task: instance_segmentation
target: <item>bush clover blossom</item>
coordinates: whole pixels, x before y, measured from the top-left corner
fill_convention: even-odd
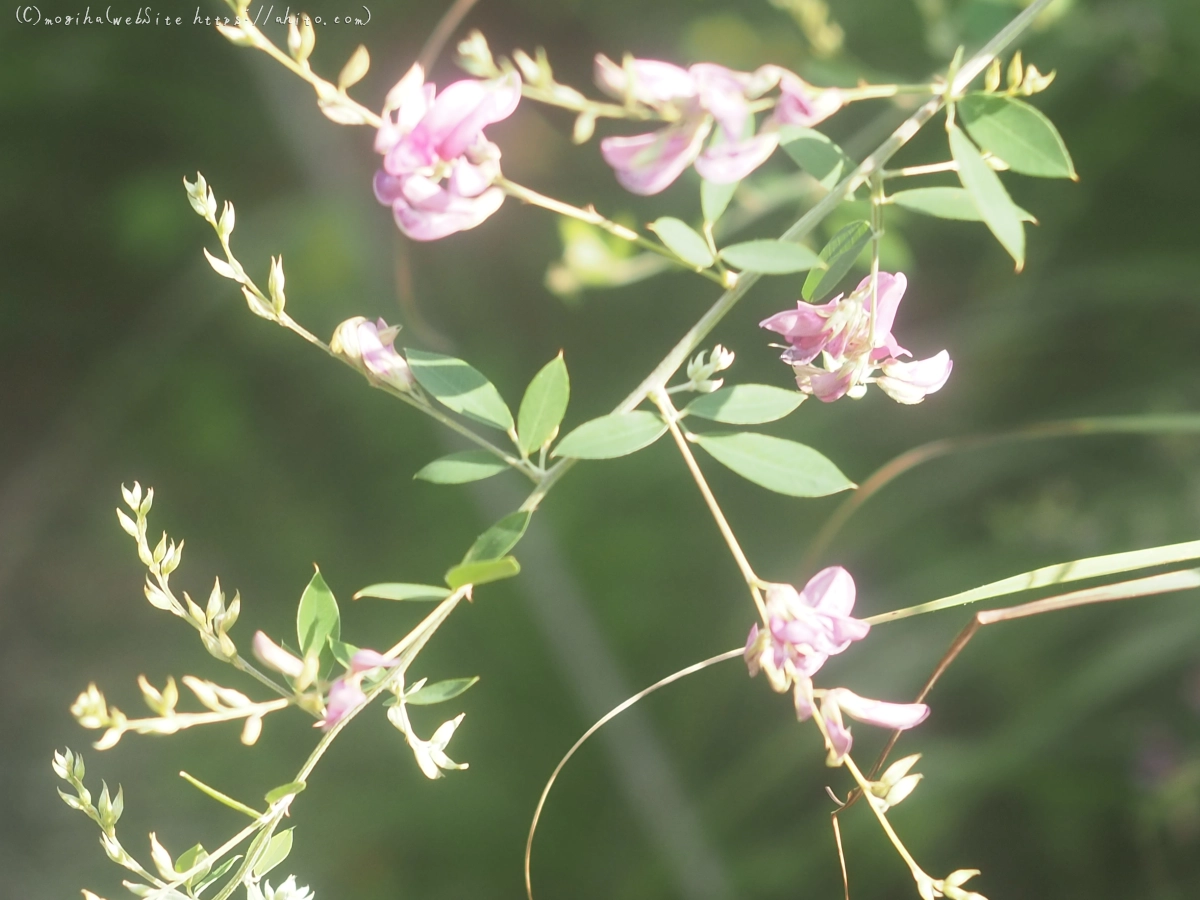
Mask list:
[[[394,341],[400,330],[399,326],[388,326],[382,318],[372,322],[361,315],[346,320],[337,327],[330,342],[330,350],[349,361],[372,380],[406,391],[411,390],[416,382],[406,361],[394,348]]]
[[[354,708],[366,701],[366,695],[362,687],[363,678],[366,673],[378,668],[394,666],[398,661],[386,657],[374,650],[364,649],[355,652],[345,675],[333,681],[324,702],[326,715],[315,725],[323,730],[328,731],[344,718]]]
[[[505,194],[494,183],[499,176],[500,149],[486,138],[482,129],[513,114],[521,97],[520,78],[515,72],[487,81],[467,79],[452,83],[439,94],[434,84],[425,82],[423,68],[416,63],[387,95],[383,112],[383,123],[376,135],[375,150],[384,156],[382,168],[375,175],[374,188],[377,199],[392,208],[397,225],[405,235],[415,240],[430,241],[478,226],[501,207]]]
[[[812,87],[792,73],[777,66],[764,66],[752,73],[738,72],[716,64],[698,63],[687,69],[657,60],[627,59],[623,67],[600,54],[595,59],[595,81],[605,92],[627,103],[639,103],[659,113],[668,123],[665,128],[644,134],[608,137],[601,141],[601,152],[623,186],[635,194],[656,195],[675,181],[690,164],[702,178],[717,184],[734,183],[746,177],[768,159],[779,143],[779,126],[793,124],[812,126],[837,111],[845,101],[838,90]],[[756,135],[752,102],[779,85],[781,92],[774,111]]]
[[[767,629],[761,631],[756,623],[751,627],[744,655],[752,677],[763,671],[774,690],[781,693],[789,689],[798,678],[807,679],[817,672],[830,656],[843,652],[854,641],[863,639],[869,631],[869,624],[850,616],[855,600],[855,585],[852,577],[844,568],[836,566],[824,569],[812,577],[801,592],[787,584],[771,584],[766,591]]]
[[[872,382],[901,404],[917,404],[944,385],[954,365],[945,349],[925,360],[904,361],[899,358],[912,354],[897,343],[891,328],[908,283],[903,273],[879,272],[876,299],[872,296],[870,276],[864,278],[850,295],[840,295],[821,305],[799,301],[796,309],[780,312],[760,322],[760,327],[781,334],[789,344],[780,358],[793,368],[799,390],[826,403],[844,397],[861,398]],[[819,356],[824,366],[813,364]]]

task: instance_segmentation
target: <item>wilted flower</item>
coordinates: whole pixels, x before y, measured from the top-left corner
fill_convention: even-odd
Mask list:
[[[829,567],[815,574],[800,592],[788,584],[773,584],[766,590],[767,629],[760,632],[758,625],[753,625],[746,644],[745,657],[751,676],[764,671],[773,689],[779,692],[786,691],[799,678],[807,679],[817,672],[829,657],[843,651],[854,641],[865,637],[870,627],[868,623],[850,616],[855,600],[855,586],[852,576],[842,567]]]
[[[905,275],[880,272],[877,277],[877,299],[872,296],[870,275],[848,296],[842,294],[823,304],[798,303],[797,309],[783,311],[762,321],[759,326],[782,335],[789,345],[780,358],[794,368],[798,389],[828,403],[847,395],[856,398],[863,396],[869,384],[875,383],[898,403],[916,404],[945,384],[953,365],[946,350],[926,360],[901,361],[900,357],[912,355],[898,344],[892,332],[895,315],[907,285]],[[823,366],[812,364],[820,356]]]
[[[388,326],[382,318],[372,322],[361,315],[346,320],[337,327],[330,342],[330,351],[354,363],[356,367],[376,380],[402,390],[412,389],[414,378],[406,360],[394,349],[394,341],[399,331],[399,326]]]
[[[418,63],[389,91],[383,112],[384,123],[376,134],[375,149],[384,156],[383,167],[375,175],[374,190],[380,202],[391,206],[401,232],[416,240],[433,240],[477,226],[500,208],[505,194],[493,183],[499,176],[500,150],[483,135],[483,128],[510,116],[520,100],[520,77],[515,73],[487,81],[468,79],[452,83],[438,95],[434,84],[425,83],[423,69]]]
[[[765,66],[752,73],[737,72],[711,63],[699,63],[686,69],[658,60],[627,59],[624,67],[599,54],[594,62],[596,83],[611,96],[651,108],[670,122],[665,128],[644,134],[605,138],[600,150],[624,187],[637,194],[654,195],[673,183],[688,166],[693,164],[703,179],[720,184],[736,182],[750,174],[772,154],[779,141],[779,124],[815,124],[839,109],[844,101],[837,90],[813,88],[791,73],[776,66]],[[757,135],[751,103],[779,84],[782,90],[774,113]]]
[[[828,752],[827,765],[838,766],[852,747],[852,736],[842,717],[842,712],[858,721],[894,730],[907,730],[923,722],[929,715],[929,707],[922,703],[900,704],[864,698],[845,688],[834,688],[823,693],[820,706],[821,717],[825,724],[828,738],[827,747]]]

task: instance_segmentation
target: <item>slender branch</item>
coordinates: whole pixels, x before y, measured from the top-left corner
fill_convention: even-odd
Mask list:
[[[598,227],[620,238],[636,244],[667,259],[671,263],[687,270],[692,271],[724,287],[729,283],[722,275],[709,269],[697,267],[681,259],[664,246],[649,240],[633,230],[612,221],[599,214],[593,207],[579,208],[551,198],[501,177],[494,182],[509,195],[522,201]]]
[[[802,573],[813,571],[818,561],[847,522],[869,499],[902,474],[926,462],[954,453],[985,448],[1012,441],[1111,434],[1200,433],[1200,414],[1178,415],[1118,416],[1058,420],[1032,424],[1012,431],[938,440],[921,445],[897,456],[872,473],[859,487],[840,504],[821,527],[806,551],[800,566]]]
[[[668,685],[718,663],[737,658],[743,654],[743,648],[739,647],[714,656],[675,672],[633,695],[611,710],[592,725],[572,746],[555,767],[540,796],[532,819],[525,849],[524,870],[525,883],[528,900],[532,900],[531,861],[533,840],[549,793],[565,766],[580,748],[604,725],[649,695]]]
[[[425,42],[418,56],[418,61],[424,72],[429,72],[441,53],[446,43],[478,0],[456,0],[443,15]]]
[[[750,591],[763,622],[768,623],[768,616],[760,588],[763,583],[752,568],[689,447],[688,441],[678,425],[679,414],[665,391],[658,391],[650,397],[662,413],[674,440],[706,503]]]

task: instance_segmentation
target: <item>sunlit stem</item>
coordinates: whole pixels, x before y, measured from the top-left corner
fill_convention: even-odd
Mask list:
[[[600,228],[613,235],[662,256],[679,267],[695,272],[720,285],[725,286],[725,280],[720,273],[697,267],[681,259],[665,247],[644,237],[634,230],[605,218],[592,207],[580,208],[551,198],[531,189],[499,177],[495,183],[510,196],[522,201]]]
[[[679,414],[665,391],[659,390],[650,397],[662,413],[674,440],[706,503],[748,587],[764,623],[768,622],[768,616],[760,587],[765,583],[756,575],[707,482],[691,450],[687,439],[678,424]]]
[[[288,697],[280,699],[203,713],[177,713],[168,717],[151,717],[140,719],[127,719],[121,730],[142,734],[150,734],[163,733],[164,726],[169,727],[172,732],[198,726],[260,716],[286,708],[292,702]]]
[[[932,881],[934,880],[919,866],[893,828],[886,815],[875,802],[875,798],[870,793],[870,784],[850,756],[846,755],[843,760],[844,764],[856,781],[867,800],[867,804],[871,809],[895,849],[909,867],[914,879],[919,882],[923,880]]]
[[[329,82],[315,74],[307,63],[298,63],[280,49],[271,41],[246,17],[242,15],[241,31],[251,39],[255,48],[261,50],[314,87],[320,97],[341,93],[341,104],[353,107],[366,123],[377,129],[382,126],[383,121],[377,114],[351,99]]]
[[[958,164],[953,160],[944,162],[904,167],[897,169],[883,170],[883,178],[888,179],[958,171]]]
[[[619,104],[580,99],[530,84],[522,84],[522,95],[540,103],[577,112],[586,112],[598,118],[622,119],[637,121],[669,121],[674,118],[644,106],[636,105],[624,106]]]
[[[402,678],[412,661],[462,599],[470,594],[472,585],[464,585],[446,598],[407,635],[384,655],[398,662],[390,673],[368,692],[362,702],[352,708],[324,734],[292,781],[305,783],[318,763],[341,732],[359,713]],[[180,876],[167,887],[175,889],[199,872],[212,865],[256,831],[263,830],[269,835],[287,812],[294,795],[290,795],[274,802],[259,820],[244,829],[211,854],[206,860]],[[247,856],[236,869],[225,885],[211,900],[227,900],[238,888],[255,861]],[[167,896],[163,891],[152,893],[150,898]]]
[[[883,207],[885,200],[882,172],[874,172],[871,179],[871,226],[872,230],[871,247],[870,301],[868,334],[871,336],[872,346],[876,346],[875,326],[878,314],[878,286],[880,266],[881,244],[883,233]]]
[[[544,471],[530,462],[508,453],[436,407],[422,395],[400,389],[392,385],[371,381],[371,385],[419,410],[476,445],[494,455],[536,483],[544,475]],[[301,325],[285,312],[281,311],[275,314],[273,321],[292,332],[329,356],[356,370],[351,361],[333,352],[329,345]],[[239,283],[262,301],[267,308],[272,308],[272,302],[251,279],[234,255],[228,241],[228,236],[217,233],[227,260],[239,275]],[[210,223],[216,228],[216,223],[210,219]]]
[[[837,88],[838,92],[847,102],[851,102],[863,100],[888,98],[900,95],[939,95],[943,89],[943,85],[936,83],[924,84],[895,84],[873,85],[860,85],[854,88]]]

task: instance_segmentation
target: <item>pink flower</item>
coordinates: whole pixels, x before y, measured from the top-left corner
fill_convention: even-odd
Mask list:
[[[252,650],[254,654],[263,664],[276,671],[293,678],[298,678],[303,671],[304,666],[303,661],[276,644],[263,631],[257,631],[252,640]]]
[[[813,86],[789,71],[780,69],[780,97],[773,114],[774,121],[781,125],[797,125],[811,128],[837,112],[845,103],[844,94],[835,88],[820,88]]]
[[[333,353],[344,357],[375,381],[381,382],[406,391],[413,387],[415,380],[406,361],[394,348],[394,341],[400,330],[399,326],[389,326],[382,318],[373,322],[361,316],[356,316],[342,322],[335,331],[330,343],[330,349]]]
[[[813,88],[791,73],[776,66],[765,66],[753,73],[737,72],[716,64],[700,63],[685,69],[662,61],[629,59],[623,67],[598,54],[595,63],[595,78],[601,89],[624,102],[641,104],[662,115],[670,124],[656,132],[603,139],[600,150],[624,187],[637,194],[656,194],[674,182],[687,167],[693,164],[703,179],[720,184],[739,182],[766,161],[779,143],[779,124],[815,124],[843,105],[839,91]],[[757,135],[750,103],[778,85],[782,87],[775,113]],[[805,103],[808,114],[798,111]]]
[[[904,274],[877,273],[877,303],[872,295],[870,275],[848,296],[841,294],[824,304],[814,305],[800,301],[796,310],[786,310],[762,321],[759,326],[782,335],[789,344],[780,358],[793,367],[799,390],[829,403],[843,396],[862,397],[870,383],[876,383],[893,399],[906,404],[917,403],[944,385],[953,366],[946,350],[926,360],[901,361],[899,357],[912,355],[891,334],[895,317],[907,285]],[[819,356],[823,365],[813,364]]]
[[[383,167],[376,174],[373,187],[380,202],[391,206],[400,230],[415,240],[433,240],[477,226],[501,206],[505,194],[493,183],[499,175],[500,150],[483,135],[483,127],[509,117],[520,100],[520,81],[515,72],[489,82],[469,79],[453,83],[438,95],[434,85],[425,83],[422,67],[417,63],[389,92],[383,112],[384,123],[376,134],[375,149],[384,156]]]
[[[370,649],[360,649],[352,657],[350,663],[350,672],[354,674],[365,672],[375,668],[390,668],[397,664],[398,660],[389,658],[378,652]]]
[[[828,567],[812,577],[801,593],[788,584],[773,584],[766,591],[768,628],[761,633],[757,624],[752,626],[745,649],[745,658],[752,677],[764,670],[773,690],[784,692],[799,678],[807,679],[817,672],[830,656],[843,652],[854,641],[863,639],[869,631],[869,623],[850,617],[855,600],[855,584],[849,573],[842,567]]]
[[[352,710],[367,700],[360,683],[361,677],[348,676],[335,680],[331,685],[325,701],[325,715],[317,726],[326,731],[330,730]]]
[[[922,703],[900,704],[864,698],[845,688],[835,688],[824,692],[821,702],[821,717],[825,724],[828,735],[827,747],[829,754],[827,763],[832,766],[839,765],[852,748],[852,736],[842,717],[842,712],[858,721],[894,730],[907,730],[923,722],[929,715],[929,707]],[[800,704],[798,700],[797,705],[798,716],[802,719],[809,717],[800,715]],[[811,704],[807,712],[811,716]]]

